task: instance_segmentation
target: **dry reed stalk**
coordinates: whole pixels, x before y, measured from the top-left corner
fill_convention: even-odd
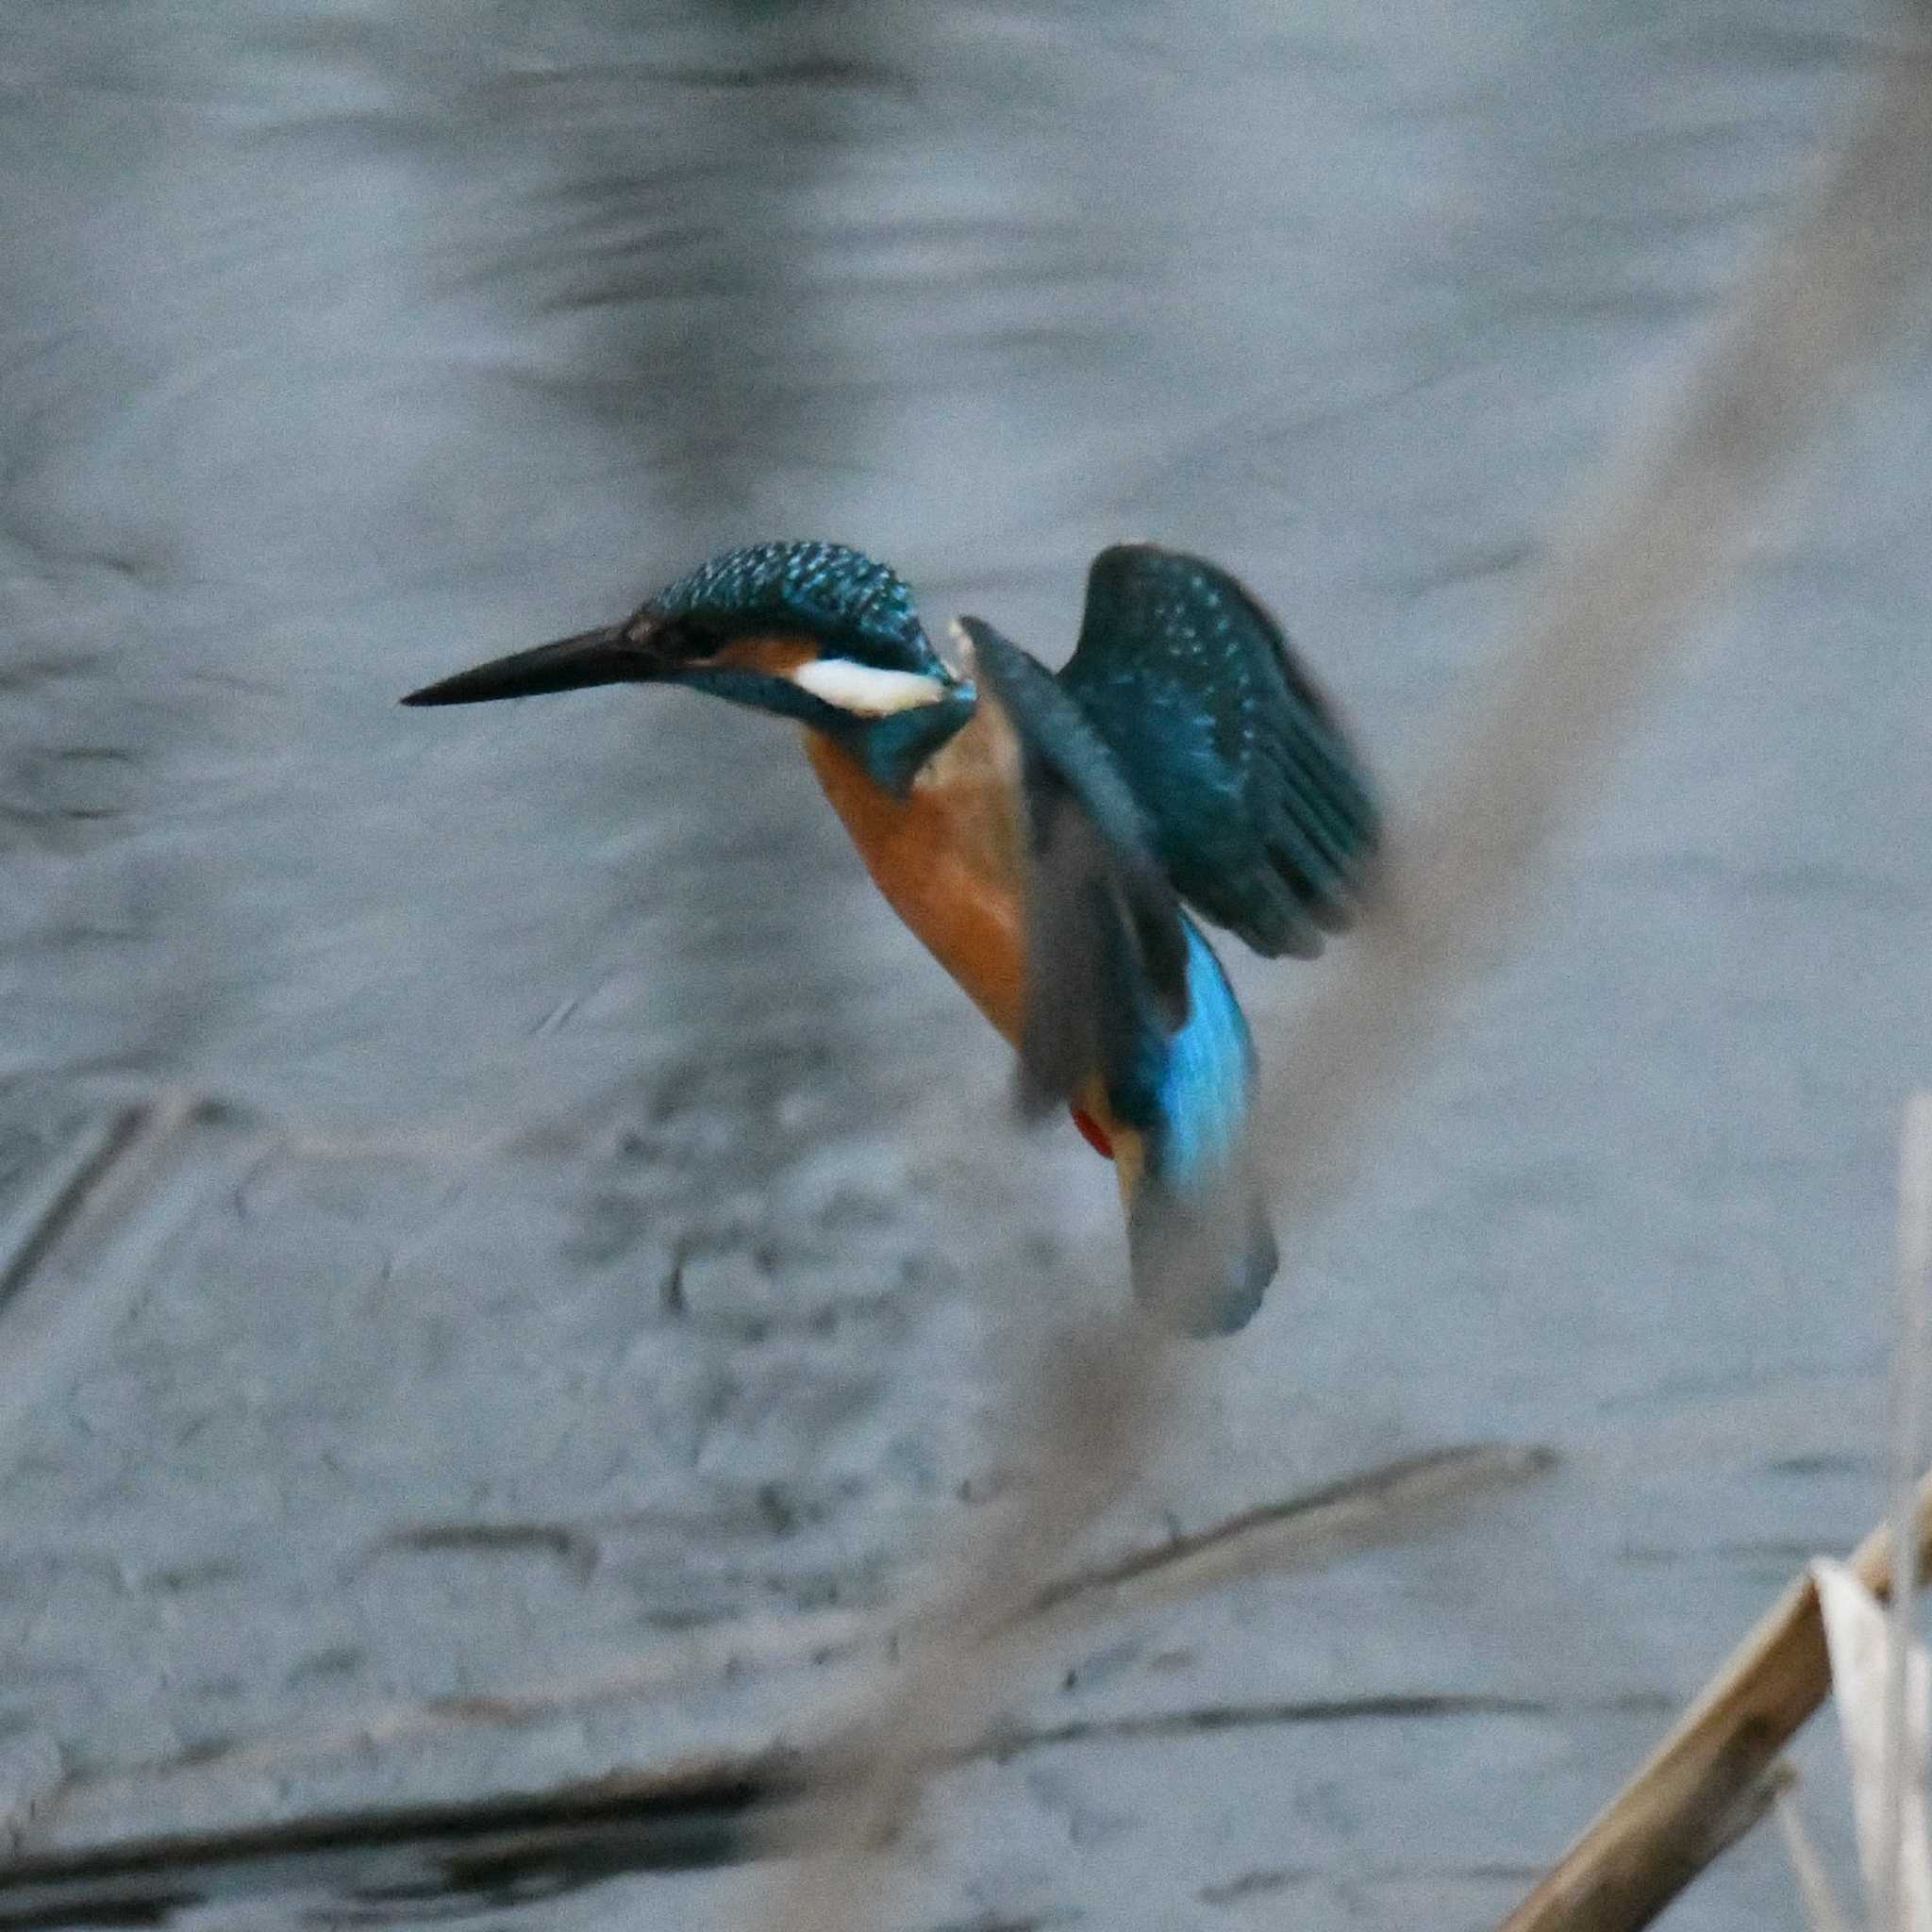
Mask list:
[[[1733,1815],[1793,1734],[1829,1694],[1830,1670],[1817,1589],[1808,1572],[1790,1584],[1622,1790],[1503,1924],[1502,1932],[1626,1932],[1648,1924],[1714,1856],[1711,1822]],[[1851,1572],[1875,1595],[1890,1596],[1892,1565],[1890,1524],[1875,1527],[1848,1560]],[[1932,1562],[1932,1475],[1915,1491],[1911,1544],[1921,1579]]]
[[[1707,1842],[1707,1821],[1732,1815],[1790,1736],[1824,1699],[1838,1675],[1874,1926],[1904,1929],[1903,1904],[1910,1898],[1914,1924],[1932,1912],[1932,1874],[1905,1860],[1924,1844],[1923,1814],[1908,1832],[1907,1805],[1922,1793],[1907,1709],[1911,1597],[1932,1560],[1932,1476],[1912,1481],[1924,1382],[1924,1299],[1932,1257],[1932,1096],[1918,1094],[1909,1103],[1901,1138],[1899,1222],[1900,1327],[1893,1386],[1893,1486],[1889,1521],[1859,1545],[1835,1604],[1825,1604],[1815,1573],[1794,1582],[1646,1763],[1505,1924],[1505,1932],[1619,1932],[1647,1924],[1724,1846]],[[1881,1689],[1866,1658],[1877,1640],[1854,1629],[1853,1595],[1857,1589],[1892,1599],[1892,1615],[1883,1646]],[[1792,1815],[1781,1820],[1808,1909],[1819,1918],[1815,1881],[1793,1840],[1801,1828]],[[1839,1566],[1818,1566],[1829,1588]]]
[[[1026,1607],[1049,1587],[1054,1566],[1134,1474],[1176,1362],[1174,1349],[1149,1325],[1129,1314],[1100,1320],[1044,1353],[1025,1409],[1013,1416],[1013,1435],[1034,1452],[1035,1471],[993,1534],[972,1537],[930,1613],[918,1622],[896,1672],[883,1673],[845,1752],[829,1754],[817,1769],[823,1790],[812,1842],[769,1889],[758,1918],[779,1932],[856,1932],[875,1919],[884,1884],[875,1856],[915,1803],[924,1770],[964,1733],[985,1730],[992,1716],[1004,1661],[1027,1635]]]
[[[1470,951],[1550,836],[1560,801],[1607,753],[1689,614],[1731,570],[1773,483],[1785,474],[1821,401],[1848,379],[1924,278],[1932,233],[1932,90],[1916,57],[1893,60],[1875,110],[1827,175],[1809,216],[1787,243],[1769,252],[1731,306],[1729,321],[1658,420],[1618,457],[1600,504],[1555,550],[1529,622],[1503,656],[1494,691],[1451,753],[1391,869],[1389,901],[1369,924],[1349,973],[1268,1058],[1282,1070],[1256,1141],[1291,1229],[1302,1229],[1336,1191],[1344,1158],[1373,1099],[1421,1041],[1429,1015],[1467,974]],[[1047,1581],[1047,1565],[1126,1484],[1173,1414],[1171,1349],[1130,1319],[1105,1322],[1058,1353],[1027,1414],[1015,1414],[1002,1440],[1029,1450],[1034,1475],[1002,1540],[961,1562],[906,1672],[874,1696],[864,1747],[834,1772],[823,1838],[764,1902],[764,1923],[789,1932],[858,1932],[876,1913],[880,1874],[864,1856],[916,1800],[920,1774],[962,1724],[991,1707],[999,1625]]]
[[[1504,1932],[1624,1932],[1646,1924],[1724,1848],[1709,1830],[1711,1820],[1734,1819],[1785,1744],[1838,1682],[1874,1925],[1890,1932],[1932,1924],[1932,1870],[1926,1869],[1921,1765],[1908,1707],[1916,1646],[1909,1641],[1912,1596],[1932,1560],[1932,1475],[1914,1483],[1924,1373],[1925,1297],[1932,1268],[1932,1094],[1912,1096],[1901,1134],[1899,1186],[1899,1335],[1893,1372],[1892,1480],[1889,1520],[1863,1541],[1848,1567],[1821,1564],[1792,1584],[1637,1774],[1504,1924]],[[1780,1821],[1813,1920],[1836,1911],[1799,1842],[1803,1832],[1792,1812]],[[1892,1616],[1881,1634],[1874,1607],[1861,1620],[1857,1600],[1863,1592],[1891,1597]]]
[[[1932,58],[1922,42],[1889,61],[1872,110],[1827,171],[1801,225],[1759,259],[1686,378],[1658,400],[1608,462],[1591,507],[1556,541],[1525,623],[1498,655],[1490,692],[1391,846],[1387,909],[1289,1039],[1272,1043],[1270,1097],[1257,1143],[1291,1228],[1324,1207],[1338,1186],[1335,1162],[1357,1137],[1346,1130],[1423,1042],[1432,1009],[1461,982],[1474,941],[1507,913],[1508,897],[1557,824],[1562,802],[1601,767],[1689,620],[1738,564],[1774,486],[1788,474],[1824,399],[1847,384],[1932,269]]]
[[[1907,1698],[1916,1581],[1907,1552],[1912,1483],[1921,1462],[1921,1423],[1925,1395],[1926,1297],[1932,1287],[1932,1093],[1920,1092],[1908,1099],[1900,1139],[1898,1235],[1899,1336],[1894,1357],[1890,1451],[1893,1567],[1885,1688],[1885,1790],[1880,1800],[1882,1825],[1872,1909],[1875,1925],[1897,1926],[1908,1880],[1905,1869],[1907,1799],[1919,1792],[1921,1767],[1907,1776],[1910,1738]],[[1923,1800],[1919,1819],[1923,1838]]]
[[[1932,1851],[1923,1796],[1928,1699],[1932,1699],[1932,1667],[1922,1645],[1911,1643],[1904,1659],[1904,1712],[1893,1711],[1890,1680],[1893,1668],[1890,1621],[1871,1591],[1844,1566],[1821,1558],[1810,1566],[1818,1595],[1829,1657],[1832,1689],[1852,1790],[1854,1818],[1871,1925],[1882,1932],[1932,1932]],[[1892,1725],[1903,1716],[1907,1749],[1895,1761]]]

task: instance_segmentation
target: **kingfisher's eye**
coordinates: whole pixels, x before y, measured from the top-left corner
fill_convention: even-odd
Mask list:
[[[700,661],[713,656],[725,639],[716,630],[697,624],[688,617],[667,618],[648,605],[635,614],[624,627],[624,636],[629,643],[649,649],[660,661],[675,664]]]

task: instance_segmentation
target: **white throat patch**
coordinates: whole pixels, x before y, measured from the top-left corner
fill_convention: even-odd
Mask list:
[[[837,708],[858,716],[878,717],[938,702],[947,688],[940,678],[927,675],[875,668],[843,658],[832,658],[810,660],[795,667],[789,675],[797,686]]]

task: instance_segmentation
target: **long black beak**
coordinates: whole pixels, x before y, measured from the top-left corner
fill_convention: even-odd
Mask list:
[[[409,707],[456,705],[521,697],[649,678],[655,668],[651,653],[625,636],[625,626],[613,625],[494,659],[413,691],[400,701]]]

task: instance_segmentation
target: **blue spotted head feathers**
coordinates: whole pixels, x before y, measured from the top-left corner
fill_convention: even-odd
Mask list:
[[[950,680],[950,675],[929,643],[907,584],[892,570],[847,545],[812,541],[763,542],[724,552],[686,574],[646,602],[625,627],[637,633],[661,629],[688,641],[695,656],[724,641],[760,632],[813,639],[823,657],[842,658],[874,669]]]
[[[931,648],[906,584],[891,570],[848,546],[819,541],[761,543],[727,552],[677,578],[621,623],[489,662],[412,693],[403,702],[421,706],[471,703],[623,682],[678,684],[798,721],[844,743],[882,786],[903,793],[920,766],[971,715],[973,696]]]

